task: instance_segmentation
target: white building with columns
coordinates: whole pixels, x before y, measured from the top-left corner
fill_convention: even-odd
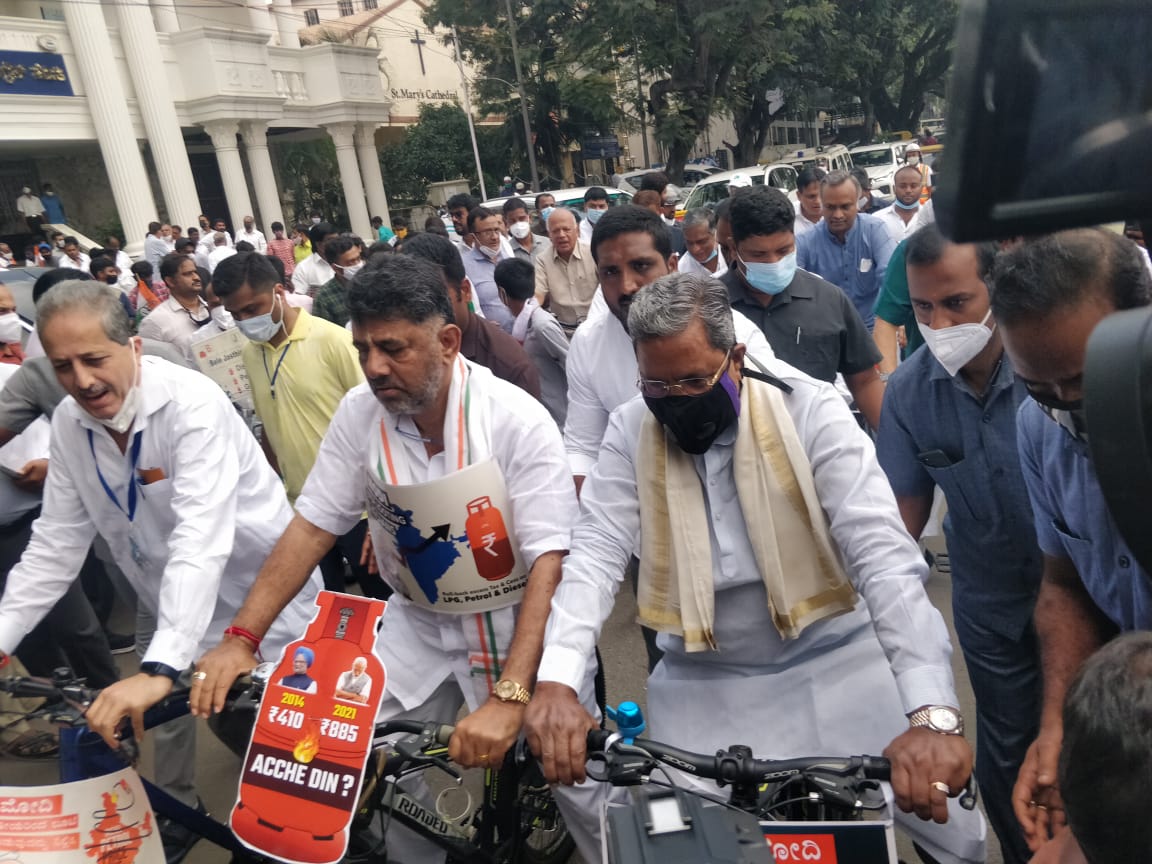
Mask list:
[[[194,227],[201,212],[238,226],[248,213],[269,236],[272,221],[285,221],[282,179],[279,183],[268,141],[330,137],[335,146],[349,224],[340,226],[370,237],[369,215],[389,216],[376,145],[377,130],[389,123],[391,102],[383,87],[377,47],[324,43],[301,47],[297,31],[304,23],[290,0],[236,0],[231,5],[215,0],[5,0],[0,3],[0,237],[21,231],[14,204],[23,185],[52,184],[66,207],[68,224],[83,228],[100,243],[107,228],[120,223],[130,254],[140,252],[149,222],[161,220]]]

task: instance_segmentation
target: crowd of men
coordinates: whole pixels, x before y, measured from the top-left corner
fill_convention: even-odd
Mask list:
[[[894,179],[895,201],[883,208],[857,173],[803,171],[795,203],[779,189],[736,182],[721,205],[673,220],[667,176],[648,174],[632,204],[613,206],[599,187],[571,210],[546,193],[490,209],[464,193],[447,201],[451,233],[435,219],[418,234],[376,219],[367,240],[314,216],[294,229],[200,218],[200,229],[153,223],[141,262],[128,262],[114,237],[85,257],[72,237],[50,237],[43,254],[56,267],[37,283],[37,334],[22,352],[11,299],[0,290],[0,437],[37,457],[2,479],[5,524],[21,531],[1,548],[0,666],[13,654],[34,670],[65,659],[105,685],[87,722],[115,747],[114,729],[186,681],[198,717],[218,713],[234,679],[302,633],[319,587],[392,598],[377,650],[389,674],[378,718],[450,719],[467,703],[449,752],[464,767],[496,765],[521,733],[540,759],[585,861],[599,860],[598,807],[614,792],[605,784],[585,782],[585,734],[600,720],[593,690],[596,640],[626,577],[635,593],[648,650],[650,735],[699,752],[745,742],[761,757],[882,751],[891,761],[896,820],[930,862],[984,862],[988,845],[984,817],[955,802],[973,770],[1003,860],[1118,862],[1152,840],[1130,799],[1148,791],[1152,747],[1123,724],[1149,710],[1148,640],[1115,637],[1152,625],[1152,584],[1111,521],[1088,454],[1081,384],[1088,334],[1110,312],[1152,304],[1152,273],[1144,249],[1108,229],[1085,229],[999,244],[951,244],[932,223],[930,177],[913,157]],[[491,478],[528,579],[500,608],[460,613],[405,587],[411,551],[394,547],[371,502],[419,483],[449,501],[463,493],[465,476]],[[918,541],[932,520],[938,491],[946,499],[953,623],[976,697],[974,754],[952,678],[948,626],[923,587],[930,570]],[[137,599],[139,673],[118,681],[91,597],[108,572]],[[217,385],[195,370],[194,344],[235,327],[242,334],[257,435]],[[193,779],[195,725],[190,718],[157,735],[157,780],[190,807],[199,805]],[[393,861],[436,860],[427,842],[397,827],[388,838]],[[196,837],[162,824],[169,862],[181,860]],[[1094,761],[1111,765],[1110,784],[1095,778]],[[1101,724],[1089,716],[1099,700],[1109,704]]]

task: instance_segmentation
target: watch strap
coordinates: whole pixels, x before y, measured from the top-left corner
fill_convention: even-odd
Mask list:
[[[509,679],[503,679],[498,681],[496,687],[493,692],[500,701],[528,704],[531,698],[531,693],[523,685]],[[499,690],[508,688],[500,685],[512,685],[515,689],[511,695],[506,697],[500,695]]]
[[[161,676],[169,678],[173,683],[177,682],[183,672],[166,664],[153,661],[148,661],[140,664],[140,670],[146,674],[154,676]]]
[[[911,728],[923,727],[940,734],[963,735],[964,729],[963,717],[957,709],[947,706],[928,705],[917,710],[908,716]],[[945,710],[955,715],[957,719],[957,725],[955,729],[949,730],[940,729],[931,721],[931,713],[937,710]]]

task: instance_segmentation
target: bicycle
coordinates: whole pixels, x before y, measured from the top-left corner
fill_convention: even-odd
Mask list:
[[[538,766],[524,748],[513,748],[499,768],[484,769],[482,798],[476,808],[465,789],[467,803],[454,814],[441,813],[446,797],[442,791],[434,812],[397,784],[402,777],[436,767],[462,785],[462,774],[446,759],[452,725],[395,719],[375,726],[374,744],[352,829],[346,864],[386,864],[384,841],[391,823],[403,825],[446,851],[452,861],[462,864],[558,864],[569,859],[575,845]],[[98,694],[63,668],[51,680],[30,677],[0,678],[0,689],[15,696],[44,699],[42,706],[21,716],[24,720],[42,716],[61,727],[60,780],[66,782],[100,776],[134,763],[139,751],[126,724],[118,751],[85,727],[84,712]],[[273,860],[243,847],[224,822],[186,805],[142,777],[153,810],[232,854],[232,864],[264,864]],[[209,723],[229,748],[243,757],[263,687],[274,664],[262,664],[248,680],[241,679],[230,689],[225,709]],[[188,688],[179,688],[144,713],[145,730],[188,713]],[[394,741],[387,740],[398,733],[408,736]]]
[[[587,739],[589,778],[634,789],[631,802],[611,805],[604,821],[609,863],[692,860],[692,856],[675,857],[689,847],[709,850],[710,860],[739,862],[836,861],[842,864],[898,863],[889,821],[877,821],[889,807],[879,783],[890,780],[890,761],[879,756],[804,757],[782,760],[757,760],[748,746],[736,745],[709,755],[697,753],[639,737],[645,722],[635,703],[626,703],[618,710],[620,731],[590,730]],[[718,788],[732,787],[727,800],[689,788],[652,779],[665,765],[696,778],[715,781]],[[972,777],[959,795],[960,806],[971,811],[978,800]],[[762,858],[760,853],[771,846],[772,853]],[[651,786],[664,787],[653,794]]]

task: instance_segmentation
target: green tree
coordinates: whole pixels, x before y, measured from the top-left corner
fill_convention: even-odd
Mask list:
[[[384,148],[381,153],[381,165],[386,187],[393,198],[410,205],[426,202],[428,183],[468,177],[475,194],[480,192],[466,116],[460,105],[450,104],[422,105],[418,122],[406,130],[402,141]],[[508,139],[503,129],[485,126],[476,126],[476,136],[487,187],[490,193],[497,189],[497,181],[509,159]]]
[[[310,211],[319,210],[328,219],[341,226],[350,225],[334,144],[329,137],[316,140],[275,144],[274,149],[287,196],[292,202],[291,224],[307,223]]]
[[[599,22],[592,18],[590,5],[563,0],[511,0],[536,155],[545,185],[558,185],[563,173],[563,154],[586,130],[612,128],[619,120],[609,43],[605,43]],[[424,18],[428,26],[457,27],[464,57],[477,71],[475,90],[480,110],[505,117],[505,126],[512,150],[506,164],[509,173],[527,178],[529,171],[505,4],[499,0],[433,0]],[[583,52],[580,34],[599,33],[591,51]]]
[[[834,13],[815,37],[820,53],[818,73],[821,82],[839,96],[858,98],[865,117],[865,128],[871,131],[876,121],[886,130],[917,130],[926,94],[943,92],[944,79],[950,67],[957,12],[957,0],[836,0]]]

